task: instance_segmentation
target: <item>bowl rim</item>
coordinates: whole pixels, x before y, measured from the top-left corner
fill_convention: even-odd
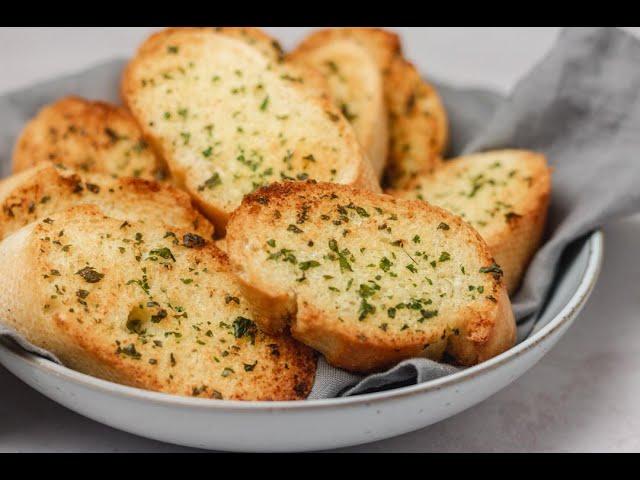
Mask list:
[[[279,401],[275,402],[218,400],[186,397],[144,390],[107,381],[78,372],[26,351],[0,342],[0,347],[5,353],[29,364],[42,372],[59,377],[86,388],[112,395],[126,397],[130,400],[144,401],[167,406],[192,408],[226,412],[269,412],[289,410],[312,410],[364,404],[369,405],[379,402],[394,400],[449,387],[484,374],[501,367],[535,347],[575,318],[575,314],[583,308],[596,285],[604,258],[604,233],[598,229],[586,238],[584,247],[588,248],[587,264],[577,287],[569,300],[559,313],[542,328],[527,339],[506,352],[490,360],[452,375],[420,384],[403,387],[387,391],[342,398],[319,399],[300,401]]]

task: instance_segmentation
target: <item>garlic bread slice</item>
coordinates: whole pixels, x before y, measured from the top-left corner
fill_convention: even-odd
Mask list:
[[[52,162],[82,172],[102,173],[116,177],[131,177],[152,180],[164,180],[167,176],[166,164],[153,151],[143,137],[142,132],[129,112],[122,108],[107,103],[92,101],[77,97],[66,97],[50,105],[44,107],[24,128],[15,146],[13,154],[13,172],[19,172],[43,162]]]
[[[414,66],[401,57],[397,57],[392,63],[386,77],[386,95],[390,118],[390,139],[389,160],[384,183],[395,188],[400,188],[421,172],[434,169],[439,165],[448,143],[448,117],[441,99],[434,87],[424,80]]]
[[[229,272],[227,257],[204,239],[186,230],[131,221],[126,223],[106,216],[95,206],[82,205],[30,225],[4,240],[0,245],[3,261],[0,267],[0,313],[2,320],[36,345],[54,353],[66,366],[96,377],[134,387],[177,395],[230,400],[297,400],[307,398],[315,373],[315,359],[312,351],[285,336],[269,336],[258,331],[253,321],[254,313],[242,297],[235,279]]]
[[[420,199],[443,208],[461,217],[477,230],[487,243],[492,253],[504,271],[506,284],[510,293],[515,293],[529,264],[540,245],[546,222],[552,185],[551,172],[543,155],[528,151],[508,150],[476,154],[446,162],[433,173],[418,176],[402,191],[391,191],[391,195],[407,199]]]
[[[397,34],[386,30],[374,28],[345,28],[318,31],[307,37],[293,54],[293,59],[306,52],[311,52],[328,48],[332,45],[347,41],[356,43],[367,50],[376,63],[383,78],[385,103],[388,114],[388,156],[384,182],[389,186],[400,187],[408,181],[417,173],[437,166],[446,149],[448,141],[448,121],[447,114],[441,99],[434,87],[423,79],[415,67],[404,58],[400,38]]]
[[[213,225],[193,208],[190,197],[185,193],[171,186],[141,179],[127,178],[114,178],[110,176],[99,174],[76,173],[70,170],[55,166],[48,161],[0,181],[0,240],[38,219],[42,219],[76,205],[89,204],[98,206],[107,214],[122,221],[131,220],[154,223],[159,221],[181,228],[189,229],[208,239],[212,238],[214,231]]]
[[[275,181],[315,179],[379,189],[375,176],[352,128],[328,99],[319,98],[316,91],[305,87],[304,81],[245,42],[211,29],[177,29],[152,38],[151,45],[144,45],[125,71],[122,87],[123,98],[145,132],[166,160],[176,181],[188,191],[208,217],[223,231],[229,215],[238,206],[245,195]]]
[[[312,46],[302,46],[287,57],[291,62],[311,67],[322,73],[327,80],[333,100],[348,121],[352,124],[376,174],[381,178],[386,165],[389,142],[388,127],[388,115],[385,99],[384,78],[373,55],[356,41],[348,38],[339,38],[324,44],[318,42]]]
[[[260,327],[271,333],[289,329],[295,338],[323,353],[331,365],[355,372],[372,372],[390,367],[405,359],[422,356],[440,360],[446,357],[462,365],[474,365],[505,351],[515,343],[515,322],[500,268],[495,263],[485,243],[476,232],[458,217],[420,201],[407,201],[332,184],[310,183],[274,184],[248,196],[229,222],[226,246],[233,268],[243,285],[243,291],[260,312],[257,320]]]

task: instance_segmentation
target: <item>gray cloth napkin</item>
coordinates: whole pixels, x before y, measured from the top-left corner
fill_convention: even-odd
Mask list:
[[[450,116],[452,138],[450,155],[496,148],[523,148],[537,150],[547,154],[554,168],[554,189],[547,242],[532,263],[521,291],[514,299],[514,308],[520,323],[519,334],[520,341],[528,336],[543,305],[561,257],[567,246],[608,221],[640,209],[640,167],[634,156],[640,149],[640,41],[616,28],[576,28],[565,30],[548,56],[522,80],[508,99],[489,91],[459,89],[438,85]],[[10,172],[10,157],[14,142],[24,124],[43,105],[70,94],[114,102],[118,102],[118,84],[124,61],[116,60],[81,73],[45,83],[0,97],[0,173],[4,176]],[[333,368],[321,358],[311,399],[362,394],[430,381],[457,372],[456,368],[422,359],[406,361],[389,371],[364,378]],[[52,356],[28,344],[18,336],[0,325],[0,334],[15,339],[26,349],[56,360]]]

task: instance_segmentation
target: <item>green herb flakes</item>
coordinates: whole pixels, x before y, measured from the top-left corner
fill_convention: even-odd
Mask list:
[[[86,282],[92,284],[100,282],[104,278],[104,274],[98,272],[92,267],[86,267],[75,273],[81,276]]]

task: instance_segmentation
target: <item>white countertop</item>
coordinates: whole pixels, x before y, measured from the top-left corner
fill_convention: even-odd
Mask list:
[[[604,268],[597,288],[584,312],[569,332],[543,361],[511,386],[477,407],[432,427],[397,438],[346,450],[368,452],[434,452],[537,451],[569,452],[640,451],[640,348],[640,297],[637,286],[640,279],[640,258],[630,250],[640,236],[640,217],[618,222],[606,228],[606,250]],[[404,34],[407,52],[423,71],[445,81],[464,86],[487,86],[506,92],[550,47],[558,31],[557,27],[483,28],[444,27],[437,28],[395,27]],[[26,386],[0,366],[0,452],[168,452],[189,450],[140,438],[108,428],[64,409]],[[72,72],[113,57],[129,55],[150,29],[146,28],[0,28],[0,59],[4,71],[0,78],[0,94],[59,74]],[[308,27],[274,27],[269,29],[290,48]],[[640,36],[640,26],[627,28]]]

